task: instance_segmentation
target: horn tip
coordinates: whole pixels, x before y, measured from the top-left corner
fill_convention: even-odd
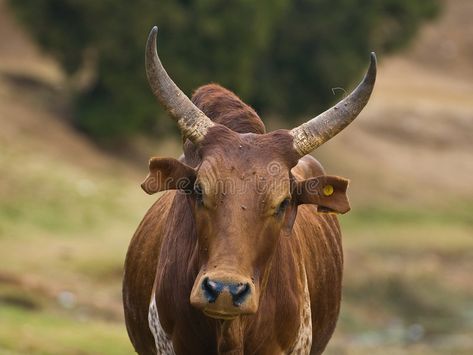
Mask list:
[[[147,48],[147,51],[151,51],[151,53],[155,50],[157,43],[156,45],[157,39],[158,28],[157,26],[153,26],[148,36],[146,48]]]
[[[366,78],[371,78],[370,82],[371,80],[374,84],[375,77],[376,79],[377,65],[377,58],[375,52],[371,52],[370,55],[370,63],[367,74],[366,73]]]
[[[150,32],[148,37],[150,40],[157,37],[158,29],[158,27],[157,26],[153,26]]]
[[[372,65],[376,65],[377,63],[377,57],[375,52],[371,52],[370,55],[370,61]]]

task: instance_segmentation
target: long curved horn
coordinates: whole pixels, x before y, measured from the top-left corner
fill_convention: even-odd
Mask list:
[[[371,55],[369,68],[365,76],[362,81],[351,94],[331,108],[305,123],[289,131],[294,138],[293,143],[294,149],[302,156],[308,154],[333,137],[342,130],[355,119],[365,106],[370,98],[376,79],[377,65],[376,55],[373,51]]]
[[[178,87],[169,76],[163,67],[157,53],[157,35],[158,29],[155,25],[149,34],[146,47],[145,60],[146,71],[149,84],[153,93],[171,116],[175,119],[183,135],[188,138],[194,143],[198,143],[203,139],[209,128],[215,124],[195,105],[191,101]]]

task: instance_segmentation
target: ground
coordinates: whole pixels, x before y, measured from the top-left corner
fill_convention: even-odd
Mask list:
[[[442,16],[424,29],[410,48],[395,57],[380,58],[379,78],[372,101],[356,122],[315,154],[332,173],[351,178],[350,193],[353,211],[341,218],[346,258],[342,312],[336,332],[327,349],[327,354],[467,354],[473,353],[473,286],[471,282],[473,235],[473,99],[473,35],[473,3],[468,0],[450,0]],[[131,354],[132,349],[124,327],[120,291],[124,256],[131,236],[144,213],[156,198],[144,195],[139,186],[147,171],[146,155],[178,156],[178,139],[161,142],[136,142],[144,156],[124,159],[98,148],[66,123],[68,115],[64,95],[65,78],[53,60],[40,52],[12,19],[4,0],[0,0],[0,261],[0,354]]]

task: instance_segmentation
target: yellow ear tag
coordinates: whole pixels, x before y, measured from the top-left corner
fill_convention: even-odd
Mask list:
[[[323,193],[325,196],[329,196],[333,194],[334,190],[333,186],[331,185],[325,185],[323,189]]]

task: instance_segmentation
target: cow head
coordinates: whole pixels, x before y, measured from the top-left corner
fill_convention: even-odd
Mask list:
[[[198,240],[200,270],[196,278],[189,301],[211,318],[232,319],[241,314],[251,314],[257,312],[260,292],[264,289],[279,237],[289,236],[300,204],[316,204],[319,211],[345,213],[350,208],[345,194],[348,182],[341,178],[323,175],[305,180],[297,180],[290,172],[300,158],[309,153],[339,132],[355,119],[367,102],[374,85],[376,73],[376,59],[372,53],[370,67],[367,74],[361,83],[349,96],[327,111],[292,130],[279,130],[267,134],[239,133],[212,121],[184,95],[169,77],[162,66],[156,51],[157,28],[154,27],[148,39],[146,54],[146,64],[148,79],[154,94],[175,120],[184,136],[195,144],[201,161],[195,168],[175,159],[152,158],[149,166],[150,172],[142,186],[146,192],[153,193],[169,189],[178,189],[186,192],[194,215]]]

